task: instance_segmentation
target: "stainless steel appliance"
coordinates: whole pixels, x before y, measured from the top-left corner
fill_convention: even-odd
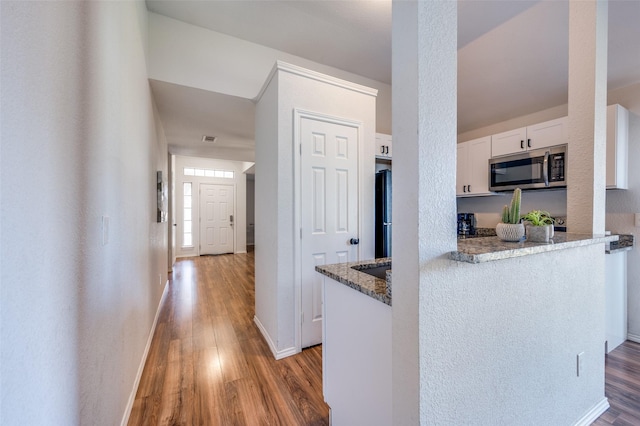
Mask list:
[[[460,236],[470,236],[475,235],[476,222],[474,213],[457,213],[457,234]]]
[[[490,191],[509,191],[518,187],[522,189],[538,189],[566,187],[567,144],[553,147],[535,150],[497,158],[489,159],[489,183]]]
[[[392,202],[391,189],[392,185],[391,174],[391,170],[385,169],[376,173],[375,180],[375,258],[387,257],[391,257],[391,233],[392,227],[391,206]]]

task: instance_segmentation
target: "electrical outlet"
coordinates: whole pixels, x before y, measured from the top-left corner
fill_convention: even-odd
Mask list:
[[[576,361],[577,363],[577,369],[576,373],[579,378],[584,372],[584,352],[582,352],[577,355]]]
[[[640,213],[635,213],[634,216],[634,226],[636,227],[640,227]]]

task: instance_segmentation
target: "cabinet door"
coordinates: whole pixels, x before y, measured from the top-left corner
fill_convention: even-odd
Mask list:
[[[607,351],[609,352],[626,340],[627,336],[627,252],[623,252],[613,253],[605,255],[605,336],[607,343]]]
[[[495,157],[526,151],[527,129],[525,127],[497,134],[491,136],[491,156]]]
[[[536,149],[549,147],[568,143],[568,136],[567,127],[568,117],[563,117],[561,118],[552,120],[527,127],[526,137],[527,136],[526,145],[528,149]]]
[[[491,137],[486,137],[467,142],[468,166],[468,183],[467,192],[473,195],[485,195],[489,193],[489,159],[491,156]]]
[[[617,104],[607,106],[607,130],[606,153],[606,189],[628,189],[628,110]]]
[[[468,165],[468,147],[469,142],[465,142],[457,144],[457,152],[456,185],[456,196],[462,196],[467,195],[468,175],[469,168]]]
[[[375,155],[377,158],[390,159],[392,158],[392,139],[391,135],[382,134],[376,133],[376,148]]]

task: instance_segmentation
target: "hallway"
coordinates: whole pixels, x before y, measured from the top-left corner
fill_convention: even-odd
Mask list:
[[[186,258],[176,262],[137,393],[128,425],[328,425],[328,406],[323,402],[321,346],[310,348],[297,355],[276,361],[253,321],[254,311],[254,253]]]

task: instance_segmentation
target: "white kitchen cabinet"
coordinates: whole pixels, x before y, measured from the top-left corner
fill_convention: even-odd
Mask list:
[[[628,110],[618,104],[607,106],[607,132],[606,155],[606,189],[628,189],[628,138],[629,116]]]
[[[627,251],[619,251],[610,253],[605,255],[605,333],[607,353],[614,349],[625,341],[627,337]]]
[[[457,170],[456,195],[462,197],[494,195],[489,190],[489,170],[488,161],[491,156],[491,137],[485,137],[457,144]]]
[[[525,127],[520,128],[497,134],[491,136],[491,143],[492,147],[491,156],[494,157],[554,146],[568,143],[568,138],[567,125],[568,117],[561,118],[552,120]]]
[[[375,154],[376,158],[383,159],[392,159],[392,136],[384,134],[376,133],[376,149]]]
[[[520,128],[497,134],[491,136],[491,156],[494,157],[510,154],[522,151],[526,151],[526,127]]]

